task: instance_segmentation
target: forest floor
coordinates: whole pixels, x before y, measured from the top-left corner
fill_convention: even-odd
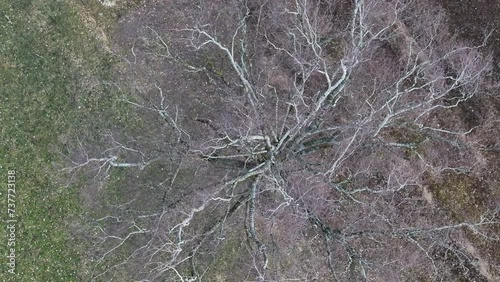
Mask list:
[[[17,222],[15,232],[15,254],[16,258],[15,275],[10,274],[3,254],[11,253],[7,243],[8,230],[3,224],[0,230],[2,261],[0,268],[0,281],[82,281],[80,277],[88,277],[82,267],[85,251],[92,247],[84,241],[77,240],[72,232],[78,225],[86,221],[89,211],[83,208],[78,180],[68,184],[61,172],[61,161],[65,153],[66,137],[85,128],[89,131],[99,130],[90,126],[106,127],[112,123],[116,125],[127,115],[114,101],[115,90],[97,86],[109,79],[114,59],[106,48],[104,29],[116,20],[118,10],[108,11],[97,1],[16,1],[0,0],[0,91],[0,172],[3,187],[0,193],[0,205],[2,209],[2,220],[7,219],[7,170],[16,170],[15,213]],[[89,86],[95,87],[100,95],[90,93]],[[97,123],[88,122],[102,118],[103,122]]]

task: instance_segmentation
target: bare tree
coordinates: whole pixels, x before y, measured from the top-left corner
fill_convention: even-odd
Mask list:
[[[113,140],[104,154],[72,161],[71,170],[96,166],[98,175],[119,168],[147,170],[156,163],[167,163],[170,168],[165,179],[155,184],[162,188],[163,200],[152,209],[131,213],[129,204],[114,207],[107,216],[95,221],[109,223],[94,230],[101,244],[93,279],[110,279],[124,268],[133,267],[133,278],[145,281],[227,281],[216,271],[231,272],[233,281],[393,281],[422,279],[445,280],[454,271],[441,256],[453,256],[464,273],[479,273],[484,277],[493,275],[474,266],[474,257],[461,243],[470,233],[488,240],[498,240],[493,230],[498,224],[498,211],[494,207],[467,221],[454,219],[436,207],[429,187],[445,173],[475,173],[482,165],[468,137],[475,129],[439,123],[440,115],[481,93],[490,69],[490,60],[479,52],[482,46],[466,47],[446,31],[441,13],[423,10],[409,1],[254,1],[211,2],[162,7],[174,11],[166,29],[151,18],[132,45],[128,62],[137,79],[133,86],[135,95],[124,96],[123,101],[143,112],[149,121],[151,138],[137,142]],[[145,79],[148,68],[166,73],[160,83],[155,73]],[[190,172],[188,181],[179,179],[186,170]],[[151,197],[144,191],[132,200]],[[225,267],[218,260],[232,260]],[[179,80],[178,71],[184,71],[186,76]],[[227,251],[242,251],[228,257]],[[144,68],[147,59],[152,64]]]

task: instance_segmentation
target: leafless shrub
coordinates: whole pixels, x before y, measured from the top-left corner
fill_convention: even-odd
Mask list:
[[[436,209],[431,196],[424,198],[430,177],[437,177],[444,172],[469,173],[484,165],[469,135],[474,129],[441,125],[434,120],[435,114],[453,108],[479,94],[490,69],[490,59],[481,55],[477,47],[464,46],[448,34],[442,22],[443,14],[428,12],[404,1],[356,1],[352,3],[296,0],[292,1],[235,1],[230,4],[217,1],[174,9],[169,28],[149,24],[139,49],[132,49],[134,57],[161,59],[161,70],[170,75],[153,87],[139,73],[136,77],[153,90],[139,92],[136,100],[124,97],[124,102],[152,115],[151,122],[164,122],[168,130],[158,139],[149,140],[132,163],[114,153],[77,162],[69,170],[91,165],[105,171],[118,167],[146,169],[155,160],[178,164],[161,184],[166,190],[164,198],[177,193],[183,194],[174,202],[162,202],[157,212],[138,214],[123,231],[105,232],[101,236],[104,252],[97,260],[98,265],[123,246],[134,246],[126,258],[109,268],[96,268],[92,278],[113,277],[120,268],[132,265],[139,269],[133,276],[142,281],[215,281],[218,256],[238,267],[238,279],[249,281],[284,281],[291,278],[306,281],[394,281],[449,277],[450,270],[442,258],[443,253],[453,252],[464,267],[472,266],[473,257],[452,242],[466,230],[491,241],[497,239],[488,227],[498,224],[498,218],[486,212],[470,221],[459,221]],[[243,245],[246,252],[229,258],[222,250]],[[183,190],[179,189],[181,173],[187,170],[192,172]],[[161,150],[174,155],[170,160],[155,155]],[[136,152],[115,142],[114,150]],[[189,74],[184,82],[176,73],[179,69]],[[145,67],[129,60],[132,70]]]

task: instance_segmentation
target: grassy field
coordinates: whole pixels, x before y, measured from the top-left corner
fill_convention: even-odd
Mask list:
[[[97,2],[91,3],[64,1],[18,1],[0,0],[0,131],[0,176],[2,180],[0,194],[1,220],[7,220],[7,170],[16,170],[16,244],[15,249],[16,259],[15,276],[7,272],[7,223],[3,222],[1,230],[1,251],[0,281],[77,281],[81,273],[82,255],[86,249],[83,242],[75,239],[69,227],[85,219],[77,185],[65,185],[60,179],[61,143],[61,137],[81,130],[80,124],[97,113],[106,110],[117,119],[121,117],[113,103],[113,90],[101,89],[97,94],[83,87],[85,81],[90,83],[109,80],[114,59],[95,31],[88,27],[96,27],[100,24],[91,18],[85,18],[84,6],[91,13],[101,5]]]

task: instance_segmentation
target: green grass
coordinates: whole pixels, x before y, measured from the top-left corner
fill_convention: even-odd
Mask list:
[[[82,255],[85,250],[85,244],[74,239],[70,231],[70,225],[83,220],[85,213],[80,203],[78,188],[73,186],[66,187],[56,180],[61,178],[56,168],[61,159],[57,152],[61,148],[57,138],[65,132],[78,132],[81,123],[96,113],[107,109],[110,114],[118,112],[115,116],[118,121],[126,122],[127,111],[112,100],[116,91],[107,86],[93,96],[88,94],[93,91],[81,87],[81,82],[89,77],[98,81],[109,80],[115,58],[107,53],[98,41],[82,22],[76,3],[69,1],[45,1],[41,0],[19,1],[0,0],[0,174],[1,183],[0,198],[1,220],[7,219],[7,169],[17,170],[16,212],[18,223],[16,233],[16,276],[7,273],[6,258],[7,229],[2,227],[0,232],[1,240],[0,281],[80,281]]]

